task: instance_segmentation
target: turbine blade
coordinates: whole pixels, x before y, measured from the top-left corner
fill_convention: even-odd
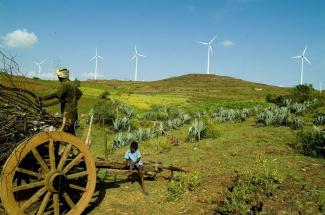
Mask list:
[[[297,58],[301,58],[303,56],[295,56],[290,58],[295,58],[293,59]]]
[[[103,60],[104,60],[104,58],[98,55],[98,59],[99,58]]]
[[[131,61],[135,59],[137,55],[133,55],[135,56],[131,57],[130,61]]]
[[[210,40],[209,44],[210,44],[216,39],[217,35],[216,35]]]
[[[198,41],[199,44],[208,45],[210,43]]]
[[[141,55],[143,54],[138,54],[138,56],[143,57],[147,57],[143,55]]]
[[[308,59],[308,58],[304,56],[304,58],[311,66],[311,63]]]
[[[302,55],[304,56],[308,46],[305,46],[305,48]]]
[[[138,53],[136,46],[134,47],[135,53]]]
[[[40,62],[40,64],[42,64],[47,60],[42,60],[44,61]]]
[[[91,61],[95,59],[97,57],[95,56],[93,57],[88,61]]]

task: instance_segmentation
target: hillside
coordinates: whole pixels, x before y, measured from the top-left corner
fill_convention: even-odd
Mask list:
[[[120,101],[128,104],[140,110],[148,110],[152,105],[161,104],[166,104],[177,105],[185,107],[203,108],[216,106],[222,103],[228,103],[244,105],[250,105],[251,102],[265,103],[265,96],[268,94],[288,94],[290,89],[250,82],[225,76],[198,74],[189,74],[184,76],[172,77],[167,79],[147,82],[141,82],[113,80],[95,80],[81,81],[80,89],[85,93],[80,102],[80,111],[83,113],[88,113],[94,103],[104,91],[108,91],[111,95],[111,97]],[[44,95],[54,91],[60,82],[56,81],[39,80],[19,77],[17,86],[31,90],[39,95]],[[4,80],[0,78],[0,84],[6,84]]]

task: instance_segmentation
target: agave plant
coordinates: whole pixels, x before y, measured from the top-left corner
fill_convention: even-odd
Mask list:
[[[191,119],[191,117],[187,114],[183,114],[179,115],[179,117],[180,121],[181,119],[182,124],[184,124],[190,121]]]
[[[310,104],[305,102],[303,103],[294,103],[291,107],[292,112],[298,114],[302,114],[308,111],[307,110],[307,109],[309,105]]]
[[[124,130],[128,130],[130,127],[130,119],[128,117],[125,117],[121,118],[116,118],[113,122],[113,126],[116,131]]]
[[[293,129],[297,129],[303,127],[304,121],[302,117],[294,117],[292,120],[291,124],[291,128]]]
[[[201,120],[195,119],[195,120],[190,127],[188,131],[188,135],[198,141],[200,141],[204,131],[206,130],[206,124]]]
[[[135,116],[135,112],[133,108],[130,107],[126,104],[121,104],[119,108],[124,112],[129,119],[133,118]]]
[[[313,123],[316,125],[325,125],[325,115],[321,114],[322,115],[319,115],[315,118]]]

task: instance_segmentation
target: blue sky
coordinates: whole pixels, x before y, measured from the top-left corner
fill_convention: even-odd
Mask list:
[[[64,1],[8,0],[0,0],[0,50],[9,55],[14,56],[20,65],[22,71],[31,76],[36,76],[37,66],[32,62],[46,60],[43,66],[43,78],[53,77],[55,66],[60,65],[70,68],[71,76],[80,79],[91,78],[95,66],[95,62],[88,62],[94,56],[96,47],[104,60],[99,62],[100,77],[104,79],[114,79],[129,80],[134,78],[134,62],[130,62],[135,44],[140,53],[148,57],[139,60],[139,80],[156,80],[189,73],[206,73],[207,49],[196,41],[209,41],[215,34],[219,35],[213,44],[214,54],[211,59],[211,73],[234,77],[250,81],[281,86],[292,86],[300,83],[300,60],[290,58],[300,54],[308,44],[306,55],[313,65],[304,64],[304,81],[318,87],[320,81],[325,81],[325,1],[319,0],[182,0],[128,0],[86,1],[68,0]]]

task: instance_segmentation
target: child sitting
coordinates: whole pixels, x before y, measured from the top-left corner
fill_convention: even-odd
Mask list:
[[[147,191],[146,193],[144,186],[143,172],[142,172],[144,168],[143,163],[141,159],[141,154],[139,150],[138,149],[138,143],[134,141],[130,144],[130,149],[125,153],[125,157],[124,155],[126,165],[129,165],[129,167],[131,171],[133,170],[135,166],[137,167],[140,179],[140,183],[143,191],[146,195]]]

